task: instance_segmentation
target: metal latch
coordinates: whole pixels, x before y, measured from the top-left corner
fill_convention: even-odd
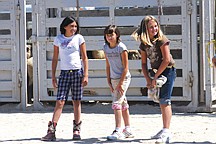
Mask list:
[[[194,78],[193,73],[192,71],[189,71],[189,76],[188,74],[189,78],[189,87],[192,87],[193,85]]]
[[[19,70],[18,75],[18,87],[21,88],[22,86],[22,74],[21,70]]]
[[[20,6],[20,2],[18,1],[17,7],[16,11],[17,11],[16,15],[16,19],[19,20],[20,18],[20,12],[21,14]]]
[[[187,0],[187,11],[189,15],[191,15],[193,10],[193,7],[192,0]]]

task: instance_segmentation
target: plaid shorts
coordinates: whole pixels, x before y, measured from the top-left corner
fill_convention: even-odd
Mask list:
[[[59,76],[58,86],[57,99],[58,100],[67,100],[68,98],[69,92],[71,88],[72,100],[80,100],[82,99],[83,91],[82,83],[83,75],[83,70],[81,69],[77,69],[79,70],[61,70],[61,72]]]

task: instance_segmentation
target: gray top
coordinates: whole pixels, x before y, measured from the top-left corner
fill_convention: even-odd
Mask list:
[[[111,79],[117,79],[121,78],[122,73],[124,68],[122,63],[121,54],[123,51],[127,51],[127,47],[121,42],[114,48],[110,48],[107,44],[104,44],[104,49],[103,49],[107,57],[110,67],[110,75]],[[127,78],[131,76],[129,70],[128,71],[126,75],[126,79]]]

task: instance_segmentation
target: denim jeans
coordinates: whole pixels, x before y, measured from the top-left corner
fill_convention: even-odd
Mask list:
[[[174,83],[176,76],[176,68],[172,67],[173,68],[166,68],[161,75],[165,75],[163,76],[167,77],[167,82],[161,87],[159,97],[159,102],[160,104],[171,105],[171,96],[174,84]]]

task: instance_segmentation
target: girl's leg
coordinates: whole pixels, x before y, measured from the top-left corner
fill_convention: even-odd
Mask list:
[[[165,105],[161,104],[160,106],[162,114],[163,126],[163,128],[165,128],[169,129],[170,128],[170,124],[172,115],[172,112],[171,105]]]
[[[122,111],[122,116],[124,120],[125,128],[123,131],[123,133],[126,139],[127,138],[133,138],[134,136],[132,133],[130,126],[130,122],[129,109],[128,108]]]
[[[74,115],[73,126],[73,140],[80,140],[81,138],[80,133],[81,127],[81,123],[82,123],[80,119],[81,115],[81,104],[80,100],[73,100]]]
[[[119,128],[120,130],[121,126],[122,112],[121,114],[122,110],[120,109],[116,109],[114,110],[115,118],[116,128]]]
[[[57,123],[61,115],[63,107],[65,103],[65,101],[63,100],[57,100],[56,103],[53,115],[52,122],[53,122]]]
[[[57,100],[56,103],[53,115],[52,121],[49,121],[48,126],[47,134],[43,137],[40,139],[43,141],[55,141],[56,139],[55,133],[56,129],[56,126],[59,119],[61,115],[63,107],[65,103],[65,101],[63,100]]]
[[[74,119],[77,124],[80,123],[81,111],[81,104],[80,100],[73,100],[74,116]]]
[[[122,115],[124,122],[125,126],[130,126],[130,122],[129,113],[129,109],[124,110],[122,111]]]

